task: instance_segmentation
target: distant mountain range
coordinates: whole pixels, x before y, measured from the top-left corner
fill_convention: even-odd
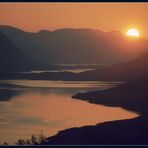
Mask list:
[[[9,26],[0,26],[0,31],[18,48],[24,53],[33,61],[49,64],[86,64],[86,63],[90,64],[94,63],[101,64],[111,64],[129,60],[133,59],[137,57],[148,50],[148,41],[144,39],[138,38],[139,39],[133,38],[129,38],[122,34],[121,32],[117,31],[108,32],[106,33],[102,31],[93,29],[60,29],[52,31],[42,30],[36,33],[22,31],[20,29]]]

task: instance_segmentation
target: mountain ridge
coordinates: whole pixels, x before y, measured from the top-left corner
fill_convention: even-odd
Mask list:
[[[0,25],[0,30],[18,47],[29,57],[34,61],[38,61],[42,63],[51,64],[59,64],[63,63],[68,64],[83,64],[87,63],[92,64],[112,64],[133,59],[137,57],[148,50],[148,41],[144,39],[140,39],[135,42],[134,40],[128,40],[126,36],[119,32],[118,31],[104,32],[98,29],[83,29],[69,28],[57,29],[52,31],[48,30],[41,30],[37,32],[29,32],[23,31],[14,27],[8,26]]]

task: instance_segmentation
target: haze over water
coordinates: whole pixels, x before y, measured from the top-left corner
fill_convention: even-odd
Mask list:
[[[91,104],[85,101],[73,99],[70,97],[76,93],[94,90],[98,90],[105,89],[118,85],[118,82],[84,81],[53,81],[25,80],[3,80],[2,83],[19,85],[14,87],[4,86],[8,89],[21,90],[21,92],[11,97],[10,101],[0,101],[0,139],[1,139],[0,143],[6,142],[10,143],[14,143],[20,138],[25,139],[29,138],[33,134],[39,134],[41,129],[46,136],[50,136],[54,135],[59,131],[70,128],[75,127],[80,127],[88,125],[95,125],[106,121],[110,121],[133,118],[138,116],[136,113],[130,112],[118,107],[108,107],[100,105]],[[18,87],[23,86],[25,87]]]

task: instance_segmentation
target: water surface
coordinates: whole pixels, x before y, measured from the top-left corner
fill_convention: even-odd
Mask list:
[[[25,139],[30,138],[31,134],[39,134],[41,129],[46,136],[51,136],[62,130],[74,127],[80,127],[88,125],[93,125],[107,121],[126,119],[137,117],[137,113],[130,112],[118,107],[108,107],[100,105],[92,104],[85,101],[77,100],[71,98],[75,93],[96,90],[106,89],[115,86],[119,84],[118,82],[86,81],[60,81],[22,80],[5,80],[0,83],[10,84],[14,84],[12,86],[6,85],[0,87],[0,89],[9,89],[20,90],[20,93],[14,94],[9,101],[0,101],[0,143],[6,142],[10,143],[14,143],[20,138]]]

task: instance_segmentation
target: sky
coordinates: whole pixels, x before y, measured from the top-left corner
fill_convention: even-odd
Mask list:
[[[52,3],[51,2],[47,3],[41,3],[43,2],[37,3],[6,3],[2,2],[4,3],[0,3],[0,25],[8,25],[12,26],[17,27],[26,31],[32,32],[36,32],[42,29],[53,30],[61,28],[90,28],[99,29],[106,32],[116,30],[120,30],[125,33],[129,28],[137,28],[140,32],[141,36],[148,39],[148,2],[143,3],[137,2],[139,3],[131,3],[119,2],[117,3],[113,2],[109,3],[107,2],[103,3],[99,2],[93,3],[89,2],[81,3],[74,3],[70,2],[68,3],[64,2]]]

